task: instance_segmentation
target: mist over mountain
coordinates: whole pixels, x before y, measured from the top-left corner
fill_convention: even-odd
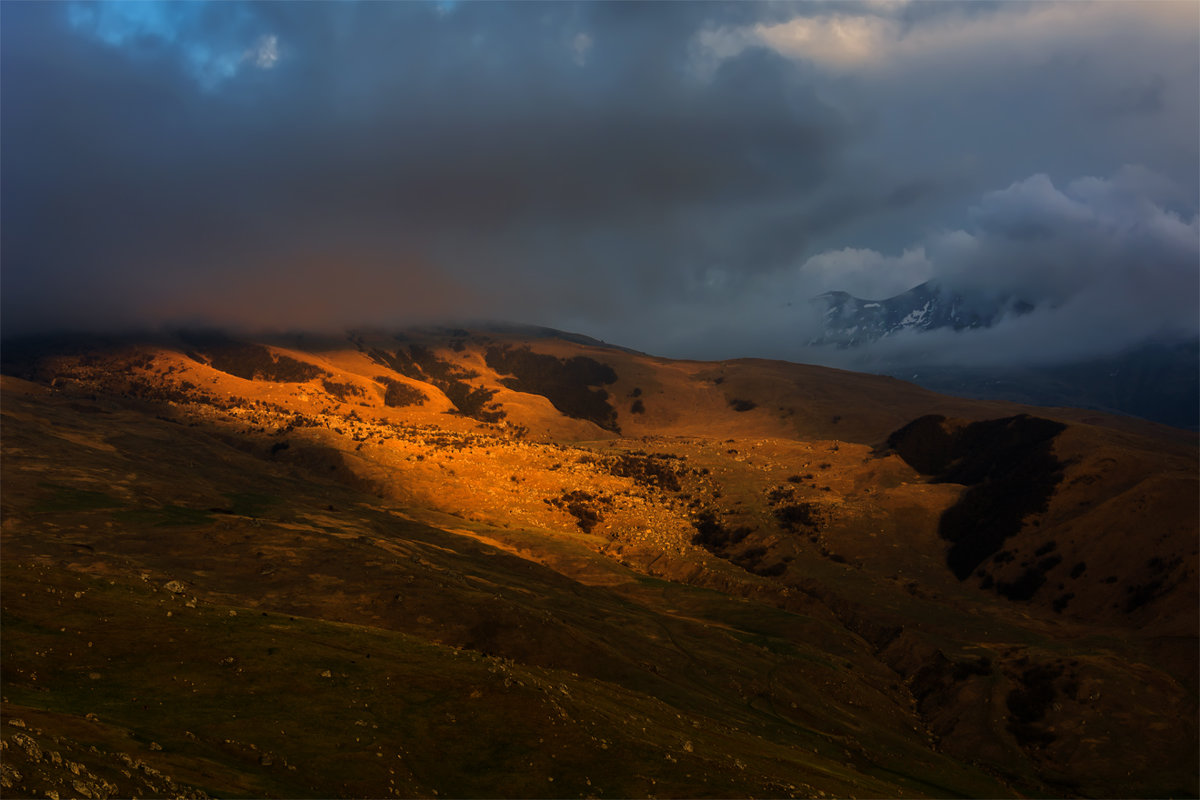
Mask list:
[[[1017,316],[1032,311],[1035,307],[1023,300],[1006,297],[971,299],[930,280],[894,297],[878,301],[857,298],[845,292],[829,292],[812,299],[812,304],[826,321],[821,335],[809,341],[810,345],[832,345],[843,348],[866,345],[884,338],[910,332],[924,332],[947,329],[957,332],[991,327],[1007,315]]]
[[[948,348],[938,348],[935,340],[989,329],[1035,311],[1036,307],[1014,295],[971,299],[932,280],[891,298],[876,301],[857,298],[843,292],[830,292],[811,299],[812,306],[825,320],[824,330],[807,344],[819,353],[814,360],[896,376],[935,390],[964,396],[1052,406],[1075,406],[1133,415],[1195,430],[1200,422],[1200,339],[1148,340],[1118,351],[1086,359],[1043,365],[1032,355],[1026,363],[991,363],[987,357],[942,360]],[[922,345],[929,338],[936,343]]]

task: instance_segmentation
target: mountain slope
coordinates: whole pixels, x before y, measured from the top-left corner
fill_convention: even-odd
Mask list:
[[[1063,410],[1027,437],[1020,407],[949,399],[892,379],[766,361],[680,362],[524,331],[422,331],[245,339],[215,335],[7,348],[4,384],[4,716],[25,723],[4,728],[20,794],[71,784],[51,750],[122,793],[180,791],[288,796],[487,795],[942,795],[1195,793],[1196,473],[1192,436],[1137,421]],[[1019,491],[1030,458],[1046,464],[1047,481],[979,559],[955,574],[953,521]],[[298,686],[309,701],[302,709],[284,699]]]

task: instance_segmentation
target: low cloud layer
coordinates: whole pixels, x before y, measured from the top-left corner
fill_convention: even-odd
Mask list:
[[[751,353],[864,368],[880,368],[897,363],[984,365],[1049,364],[1121,352],[1148,340],[1179,340],[1200,334],[1200,216],[1179,209],[1180,189],[1165,178],[1137,167],[1126,167],[1110,178],[1080,177],[1060,189],[1045,175],[1038,174],[987,194],[970,208],[968,228],[939,232],[894,256],[872,250],[848,248],[816,254],[792,269],[760,277],[702,309],[677,308],[668,313],[674,330],[688,332],[671,343],[681,352],[700,353],[710,341],[722,341],[721,356]],[[820,308],[805,301],[819,294],[839,289],[868,300],[885,299],[928,280],[979,305],[1024,303],[1034,308],[1030,313],[1008,315],[992,328],[966,331],[906,332],[851,351],[804,345],[822,332]],[[754,327],[730,325],[729,320],[755,316]],[[733,311],[723,319],[721,309]]]
[[[1200,10],[1193,4],[1046,4],[904,3],[770,4],[210,3],[5,4],[0,34],[0,322],[5,333],[204,323],[256,328],[310,328],[490,318],[559,326],[665,355],[816,357],[799,347],[811,325],[807,297],[832,289],[880,299],[931,277],[979,292],[1030,294],[1042,302],[1047,326],[986,349],[1027,358],[1017,342],[1056,329],[1064,351],[1195,326],[1196,213],[1199,206]],[[936,345],[937,357],[975,358],[959,338]],[[988,334],[1036,324],[1031,315]]]
[[[929,245],[934,278],[948,289],[970,297],[1013,297],[1036,307],[1032,313],[1007,318],[990,330],[899,338],[874,349],[874,357],[965,364],[1051,363],[1118,352],[1147,340],[1195,337],[1200,331],[1200,219],[1193,210],[1174,204],[1184,195],[1164,177],[1128,166],[1111,178],[1081,177],[1058,189],[1046,175],[1038,174],[1002,190],[988,193],[970,212],[971,228],[940,235]]]

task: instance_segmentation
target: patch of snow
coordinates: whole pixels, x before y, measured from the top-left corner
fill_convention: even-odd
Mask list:
[[[917,326],[924,322],[929,313],[932,301],[927,301],[921,309],[912,311],[898,323],[898,327]]]

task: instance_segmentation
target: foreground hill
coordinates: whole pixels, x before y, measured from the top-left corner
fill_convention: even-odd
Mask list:
[[[199,332],[155,339],[7,344],[3,382],[3,784],[5,795],[457,796],[1151,796],[1197,794],[1197,480],[1194,435],[1125,418],[952,399],[891,379],[770,361],[672,362],[546,331],[431,330],[246,340]]]

